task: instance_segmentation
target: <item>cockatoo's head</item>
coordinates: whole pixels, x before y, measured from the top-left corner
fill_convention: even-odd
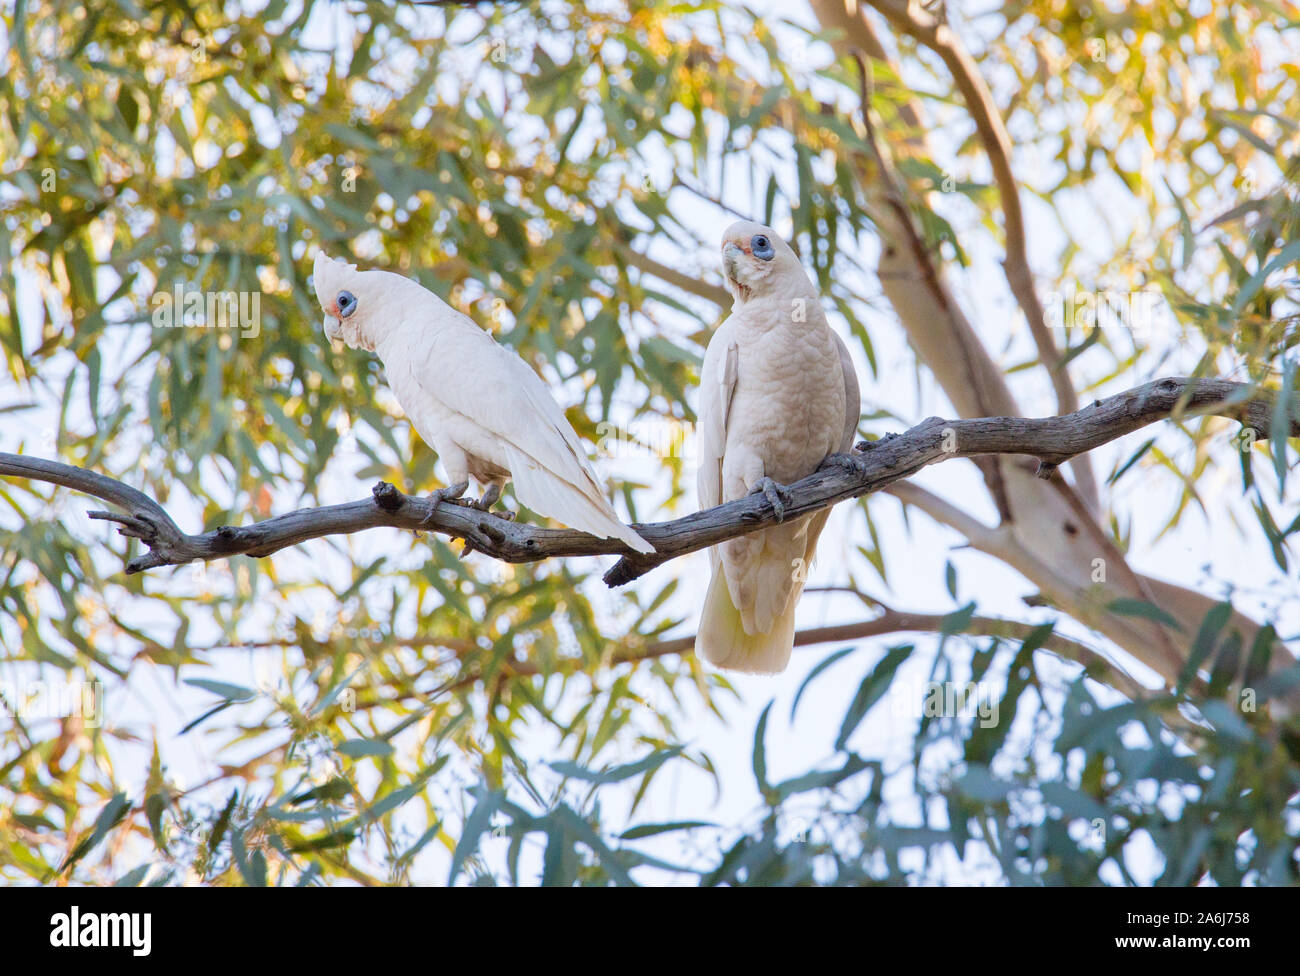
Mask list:
[[[358,271],[355,266],[318,252],[313,266],[313,285],[320,305],[325,314],[324,331],[328,339],[345,342],[348,346],[372,351],[387,330],[402,319],[404,313],[419,305],[420,298],[429,294],[418,283],[391,272],[380,270]]]
[[[722,251],[724,270],[728,289],[739,303],[772,291],[792,273],[800,280],[806,279],[801,263],[789,245],[770,228],[754,222],[740,221],[727,228],[722,238]]]

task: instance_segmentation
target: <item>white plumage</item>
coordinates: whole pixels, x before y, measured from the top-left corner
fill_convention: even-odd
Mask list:
[[[813,474],[829,454],[850,450],[861,410],[858,383],[846,346],[829,327],[818,295],[793,250],[770,229],[747,221],[731,225],[723,236],[723,256],[728,285],[735,299],[732,312],[710,340],[702,368],[697,451],[699,503],[704,509]],[[793,645],[795,609],[829,509],[726,541],[710,550],[713,570],[696,641],[697,654],[721,668],[773,674],[786,668]]]
[[[537,374],[516,353],[499,345],[492,336],[413,280],[382,270],[357,271],[354,266],[318,253],[314,266],[314,287],[324,313],[326,336],[376,353],[383,361],[390,386],[419,435],[438,452],[449,485],[434,495],[438,501],[457,499],[472,477],[487,488],[480,507],[491,505],[506,482],[513,479],[518,500],[532,510],[599,537],[619,539],[640,553],[654,552],[653,547],[618,519],[577,435]]]

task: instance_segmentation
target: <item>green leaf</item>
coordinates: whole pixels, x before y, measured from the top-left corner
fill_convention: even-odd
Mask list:
[[[319,715],[331,705],[344,690],[349,687],[350,683],[361,671],[369,666],[369,661],[364,661],[352,671],[331,687],[329,691],[317,702],[312,706],[309,715]]]
[[[976,607],[975,602],[970,602],[957,610],[944,616],[941,626],[941,634],[945,637],[966,631],[969,627],[974,616]]]
[[[837,750],[844,749],[848,740],[868,711],[887,691],[899,666],[910,656],[914,649],[913,645],[904,645],[899,647],[891,648],[862,681],[852,702],[843,719],[835,744]]]
[[[1257,633],[1248,656],[1246,667],[1243,677],[1243,687],[1251,688],[1267,678],[1274,643],[1278,637],[1272,624],[1265,624]]]
[[[753,739],[752,766],[759,792],[765,796],[768,792],[770,787],[767,781],[765,745],[765,735],[767,723],[774,699],[765,707],[756,726]]]
[[[1005,741],[1013,724],[1020,705],[1022,695],[1035,676],[1033,654],[1045,644],[1054,631],[1054,622],[1049,622],[1037,626],[1024,638],[1009,668],[1005,690],[997,711],[997,722],[992,724],[977,722],[966,743],[965,756],[968,763],[989,765]]]
[[[489,828],[492,816],[500,807],[504,799],[503,795],[484,786],[478,786],[471,792],[476,798],[475,806],[467,818],[453,853],[452,861],[448,877],[448,885],[453,884],[461,872],[465,862],[477,849],[480,837]]]
[[[134,132],[139,120],[139,106],[135,99],[133,91],[124,83],[120,88],[116,102],[116,106],[123,121],[129,130]]]
[[[1107,807],[1093,797],[1062,782],[1049,781],[1042,784],[1040,788],[1044,801],[1061,809],[1064,816],[1069,819],[1085,819],[1090,821],[1098,819],[1109,821],[1110,813]]]
[[[1245,307],[1261,289],[1269,275],[1287,264],[1300,258],[1300,240],[1293,240],[1253,275],[1241,289],[1229,311],[1234,318],[1239,316]]]
[[[1155,443],[1155,438],[1150,438],[1143,443],[1107,480],[1107,485],[1112,485],[1118,482],[1121,477],[1149,451]]]
[[[357,837],[356,830],[349,828],[330,831],[295,841],[288,845],[290,850],[296,853],[310,853],[348,846]]]
[[[699,821],[679,821],[673,822],[645,824],[630,828],[619,835],[619,839],[626,840],[633,840],[679,830],[690,830],[702,827],[716,827],[717,825],[709,822]]]
[[[112,797],[97,817],[90,835],[81,841],[67,857],[58,870],[60,874],[81,859],[101,841],[110,830],[125,818],[131,807],[124,793],[118,792]]]
[[[335,748],[339,753],[353,759],[360,759],[366,757],[391,755],[394,751],[392,744],[387,741],[380,739],[353,738],[340,742]]]
[[[87,387],[90,416],[97,426],[101,411],[99,406],[102,364],[102,358],[98,345],[91,348],[86,357],[86,362],[88,373],[88,383]]]
[[[208,710],[192,721],[188,723],[179,731],[178,735],[183,735],[199,725],[208,718],[219,713],[232,706],[234,702],[230,700],[225,700]]]
[[[1174,699],[1163,696],[1142,701],[1125,703],[1096,711],[1087,717],[1078,721],[1070,728],[1062,730],[1054,749],[1062,755],[1077,747],[1090,748],[1114,743],[1117,729],[1133,721],[1139,721],[1154,713],[1159,706]]]
[[[560,805],[554,812],[560,823],[579,840],[591,849],[600,860],[601,865],[618,884],[635,887],[635,883],[620,861],[618,855],[608,847],[588,822],[566,805]]]
[[[204,679],[186,679],[185,683],[205,690],[231,702],[238,702],[250,700],[257,696],[257,692],[243,686]]]
[[[840,768],[828,770],[815,770],[786,780],[774,787],[781,801],[798,794],[820,789],[826,789],[836,786],[843,781],[870,767],[871,763],[854,754],[849,754]]]
[[[1230,603],[1218,603],[1208,611],[1193,642],[1189,655],[1180,672],[1176,686],[1176,693],[1182,695],[1195,678],[1198,670],[1209,658],[1217,643],[1219,636],[1232,614],[1232,607]]]
[[[1300,662],[1276,672],[1260,683],[1259,692],[1262,700],[1279,699],[1284,697],[1293,690],[1300,686]]]
[[[1212,723],[1219,734],[1241,743],[1249,743],[1255,736],[1249,725],[1245,723],[1236,709],[1222,701],[1207,701],[1198,706],[1203,715]]]
[[[855,646],[849,646],[836,651],[817,664],[809,673],[800,685],[792,702],[790,713],[790,721],[793,722],[797,708],[805,690],[816,677],[835,663],[859,648]]]
[[[233,834],[231,844],[236,868],[247,885],[251,887],[265,887],[267,883],[266,859],[264,853],[255,847],[250,856],[244,843],[245,833],[241,830]]]
[[[1123,616],[1131,616],[1145,618],[1176,630],[1181,630],[1177,620],[1164,610],[1146,601],[1127,597],[1121,597],[1111,602],[1107,608],[1110,612]]]
[[[138,887],[144,880],[152,866],[151,864],[147,862],[138,866],[127,873],[113,883],[113,887]]]
[[[995,777],[986,766],[979,764],[971,764],[961,776],[955,781],[954,785],[962,795],[981,803],[997,803],[1003,801],[1017,788],[1017,784],[1001,780]]]
[[[577,779],[597,785],[603,785],[619,782],[656,769],[668,760],[683,752],[684,746],[674,746],[655,751],[640,760],[603,771],[595,771],[588,769],[573,761],[556,761],[548,763],[552,769],[567,777]]]
[[[1297,367],[1300,367],[1300,362],[1292,361],[1283,368],[1281,388],[1274,404],[1271,421],[1271,431],[1270,444],[1272,457],[1279,486],[1279,495],[1285,494],[1285,484],[1288,471],[1288,438],[1291,427],[1293,399],[1296,387]],[[1300,247],[1300,240],[1295,244]],[[1294,419],[1300,420],[1300,415]]]
[[[1179,213],[1179,225],[1181,234],[1182,248],[1180,266],[1185,272],[1190,266],[1195,250],[1195,235],[1191,220],[1180,196],[1174,191],[1166,178],[1163,183],[1174,201]]]
[[[301,805],[310,802],[333,802],[350,795],[352,787],[348,780],[344,777],[333,777],[321,785],[296,795],[289,800],[291,806]]]
[[[211,860],[215,855],[221,841],[230,823],[240,795],[236,789],[231,795],[227,803],[214,823],[209,835],[206,847],[208,859]]]

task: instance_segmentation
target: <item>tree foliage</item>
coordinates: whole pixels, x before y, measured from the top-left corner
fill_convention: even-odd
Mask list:
[[[728,713],[736,692],[727,678],[660,644],[694,624],[673,563],[629,591],[606,595],[594,559],[507,567],[407,533],[317,540],[295,553],[126,577],[131,545],[85,519],[83,501],[37,481],[0,484],[0,686],[10,706],[0,728],[0,878],[125,884],[508,883],[867,884],[987,879],[1020,884],[1295,882],[1300,758],[1275,702],[1300,688],[1282,648],[1297,620],[1294,481],[1284,422],[1267,441],[1206,417],[1148,439],[1109,473],[1099,523],[1117,552],[1127,552],[1133,528],[1115,485],[1142,476],[1172,493],[1165,532],[1197,532],[1191,513],[1227,503],[1243,540],[1277,563],[1266,594],[1207,583],[1205,611],[1169,621],[1190,659],[1168,688],[1125,699],[1096,657],[1073,656],[1053,638],[1098,626],[1066,604],[1010,635],[985,633],[967,604],[911,643],[853,639],[809,671],[807,695],[835,677],[857,690],[833,742],[808,741],[809,768],[785,779],[767,772],[765,737],[786,717],[768,707],[755,729],[751,762],[761,804],[744,823],[717,823],[700,795],[670,823],[643,819],[645,796],[677,769],[703,783],[717,771],[689,724]],[[312,0],[263,3],[12,0],[4,11],[0,100],[0,318],[3,448],[84,465],[140,487],[198,529],[359,496],[378,478],[418,491],[436,485],[435,458],[393,406],[375,358],[329,347],[306,279],[315,249],[407,273],[472,315],[552,382],[577,431],[590,441],[689,424],[700,355],[726,299],[696,218],[702,207],[784,225],[873,383],[890,307],[876,279],[884,226],[879,173],[894,170],[930,261],[963,276],[1005,245],[1004,208],[968,105],[941,59],[873,11],[891,59],[871,61],[867,128],[861,74],[844,36],[810,14],[705,4],[539,2],[435,9]],[[1195,351],[1198,371],[1294,392],[1300,277],[1300,76],[1294,3],[1086,6],[1040,0],[979,14],[947,10],[1006,119],[1032,238],[1060,238],[1059,254],[1030,253],[1082,397]],[[907,756],[888,760],[861,731],[904,667],[926,660],[929,681],[994,688],[999,721],[912,707]],[[258,295],[257,331],[158,327],[158,296],[181,290]],[[619,491],[632,519],[690,510],[689,468],[674,450]],[[1172,309],[1171,333],[1104,330],[1076,297],[1153,289]],[[1047,385],[1037,353],[1009,324],[969,307],[982,339],[1026,396]],[[875,503],[852,514],[857,554],[843,576],[858,593],[903,571],[906,555],[880,551]],[[41,683],[102,690],[100,717],[25,718],[20,698]],[[1107,615],[1151,625],[1166,610],[1138,598],[1108,603]],[[864,428],[878,435],[901,422],[887,404],[868,402]],[[1224,593],[1264,628],[1253,632],[1222,610]],[[1226,503],[1206,489],[1225,470],[1235,477]]]

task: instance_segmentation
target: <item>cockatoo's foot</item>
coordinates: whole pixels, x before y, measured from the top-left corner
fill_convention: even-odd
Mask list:
[[[779,483],[768,477],[764,477],[757,481],[750,494],[762,493],[765,497],[775,512],[777,522],[783,522],[785,515],[785,505],[791,501],[792,495],[788,487]]]
[[[498,501],[501,495],[501,487],[497,485],[490,485],[480,500],[467,502],[470,506],[484,512],[489,511],[494,504]]]
[[[819,468],[840,468],[860,476],[866,471],[866,463],[864,459],[848,453],[832,453],[825,458]]]
[[[461,503],[480,511],[489,512],[500,498],[502,490],[500,485],[491,485],[479,500],[468,500]],[[494,514],[500,518],[511,521],[515,520],[516,513],[509,511],[502,511]]]
[[[431,507],[429,515],[421,522],[421,526],[428,525],[432,520],[440,504],[444,502],[450,502],[460,504],[473,504],[462,502],[461,498],[468,489],[468,480],[433,491],[430,496]]]
[[[876,441],[862,440],[856,443],[853,448],[853,452],[864,453],[872,449],[882,443],[887,442],[900,435],[892,432],[884,435],[880,440]]]

